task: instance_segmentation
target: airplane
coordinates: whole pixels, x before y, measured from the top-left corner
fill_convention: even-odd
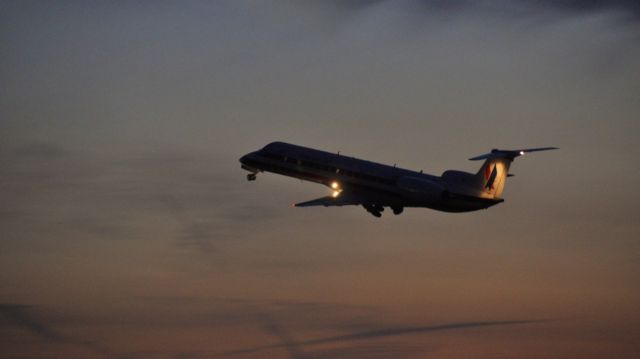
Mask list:
[[[375,217],[380,217],[386,206],[396,215],[402,213],[405,207],[421,207],[447,212],[468,212],[488,208],[504,201],[502,195],[507,177],[514,176],[508,173],[510,165],[514,159],[527,153],[558,149],[554,147],[546,147],[511,150],[492,149],[489,153],[469,158],[473,161],[485,160],[478,172],[474,174],[455,170],[447,170],[441,176],[437,176],[368,161],[351,157],[282,142],[272,142],[261,149],[247,154],[240,158],[241,168],[250,172],[247,176],[248,181],[255,181],[259,172],[270,172],[322,184],[330,188],[332,193],[328,196],[292,205],[296,207],[360,205]]]

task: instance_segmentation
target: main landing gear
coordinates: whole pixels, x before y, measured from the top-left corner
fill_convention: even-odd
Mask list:
[[[378,218],[380,218],[384,209],[384,207],[379,205],[371,204],[363,204],[362,206],[370,213],[374,216]],[[398,215],[402,213],[404,208],[402,206],[398,207],[393,206],[391,207],[390,207],[392,211],[395,215]]]
[[[247,180],[250,181],[255,181],[257,176],[257,174],[255,173],[251,173],[247,174]]]
[[[363,207],[370,213],[374,216],[379,218],[382,214],[383,213],[380,213],[384,211],[384,207],[382,206],[370,204],[363,204]]]

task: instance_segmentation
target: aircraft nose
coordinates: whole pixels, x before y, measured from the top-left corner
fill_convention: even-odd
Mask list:
[[[247,164],[247,162],[250,162],[255,156],[255,152],[251,152],[241,157],[239,160],[242,164]]]

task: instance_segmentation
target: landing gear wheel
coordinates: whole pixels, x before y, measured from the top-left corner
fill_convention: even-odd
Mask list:
[[[393,211],[394,215],[398,215],[402,213],[403,211],[403,207],[391,207],[392,211]]]
[[[380,218],[382,214],[381,212],[384,211],[384,207],[383,206],[375,205],[368,205],[370,204],[364,205],[363,203],[363,207],[370,213],[374,216],[378,218]]]
[[[256,179],[256,174],[254,173],[249,173],[251,174],[247,174],[247,180],[250,181],[255,181]]]

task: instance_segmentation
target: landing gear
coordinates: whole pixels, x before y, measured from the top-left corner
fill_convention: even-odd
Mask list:
[[[402,213],[404,208],[402,207],[391,207],[392,211],[393,211],[394,215],[398,215]]]
[[[247,180],[250,181],[255,181],[257,176],[256,177],[256,173],[251,173],[247,174]]]
[[[382,214],[380,213],[384,211],[384,207],[383,206],[368,204],[363,204],[363,207],[370,213],[374,216],[378,218],[380,218]]]

